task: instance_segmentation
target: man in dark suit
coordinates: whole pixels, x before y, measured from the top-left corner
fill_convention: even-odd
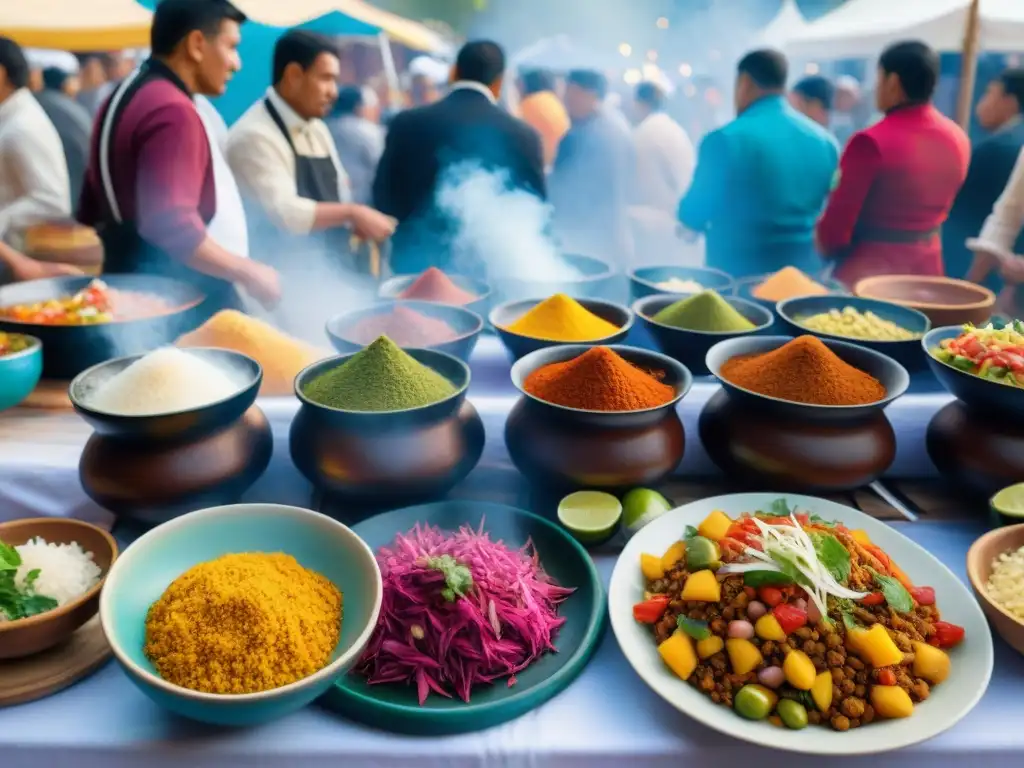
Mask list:
[[[943,230],[944,261],[948,275],[984,283],[996,291],[1000,286],[994,257],[983,254],[974,257],[965,244],[966,239],[977,237],[995,202],[1006,186],[1024,143],[1024,69],[1008,69],[990,83],[976,110],[979,123],[992,134],[974,147],[967,177],[957,197]],[[1024,235],[1017,243],[1015,252],[1024,254]]]
[[[507,186],[544,198],[546,194],[542,142],[536,131],[497,106],[505,64],[504,52],[495,42],[477,41],[467,43],[458,54],[453,71],[449,94],[438,102],[398,114],[392,121],[373,185],[374,207],[399,221],[392,243],[391,268],[396,273],[416,273],[431,266],[453,269],[452,239],[458,234],[458,222],[438,205],[437,195],[448,179],[446,172],[455,166],[476,165],[488,171],[507,174]],[[475,254],[471,265],[462,260],[453,271],[482,273],[488,254]]]

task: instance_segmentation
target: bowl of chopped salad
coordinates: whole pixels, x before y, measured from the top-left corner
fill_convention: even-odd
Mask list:
[[[963,583],[928,552],[888,526],[852,508],[814,497],[752,493],[709,498],[667,512],[633,536],[616,564],[609,591],[610,620],[622,650],[642,679],[669,703],[712,728],[761,745],[812,754],[866,754],[904,747],[939,734],[963,718],[983,696],[993,669],[992,638],[983,614]]]
[[[1024,416],[1024,321],[1014,320],[1000,328],[992,324],[978,327],[972,325],[950,326],[934,329],[923,338],[922,343],[930,367],[939,381],[949,392],[969,406],[1010,417]]]
[[[42,372],[42,344],[37,337],[0,331],[0,411],[16,406],[25,400],[39,382]]]

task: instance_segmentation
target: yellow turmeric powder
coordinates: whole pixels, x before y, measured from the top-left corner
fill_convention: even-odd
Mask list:
[[[328,356],[328,352],[323,352],[283,333],[269,324],[235,310],[224,310],[216,314],[197,329],[180,337],[175,344],[180,347],[211,347],[227,349],[239,352],[256,360],[263,367],[263,379],[260,394],[264,396],[285,396],[293,393],[293,382],[299,372],[313,363]]]
[[[562,293],[558,293],[539,303],[514,322],[506,326],[506,330],[520,335],[538,339],[563,342],[582,342],[593,341],[605,338],[617,332],[619,327],[598,316],[570,297]]]
[[[317,672],[328,664],[340,636],[343,597],[340,591],[325,577],[301,566],[293,557],[280,553],[229,554],[193,567],[177,578],[147,612],[144,652],[164,681],[192,690],[218,694],[243,694],[265,691],[287,685]]]
[[[770,276],[752,290],[752,295],[761,300],[776,302],[799,296],[816,295],[823,295],[828,293],[828,289],[813,280],[802,271],[792,266],[787,266]]]

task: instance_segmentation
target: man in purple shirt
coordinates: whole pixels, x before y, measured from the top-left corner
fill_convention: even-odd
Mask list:
[[[272,306],[281,298],[278,276],[274,269],[227,250],[209,236],[207,229],[217,212],[213,164],[209,140],[192,95],[220,96],[240,64],[237,48],[244,15],[225,0],[162,0],[154,13],[151,34],[152,57],[134,74],[126,78],[100,110],[93,133],[89,166],[79,205],[78,219],[98,230],[105,248],[105,273],[145,273],[175,277],[197,285],[207,293],[209,312],[241,307],[236,285],[265,305]]]

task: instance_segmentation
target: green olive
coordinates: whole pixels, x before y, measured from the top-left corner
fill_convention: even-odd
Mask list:
[[[750,684],[743,687],[734,697],[734,709],[741,716],[750,720],[762,720],[770,716],[774,703],[774,694],[759,685]]]
[[[796,701],[788,699],[782,699],[778,704],[776,708],[776,712],[787,727],[794,730],[799,730],[805,728],[808,723],[808,717],[806,708],[800,703]]]

